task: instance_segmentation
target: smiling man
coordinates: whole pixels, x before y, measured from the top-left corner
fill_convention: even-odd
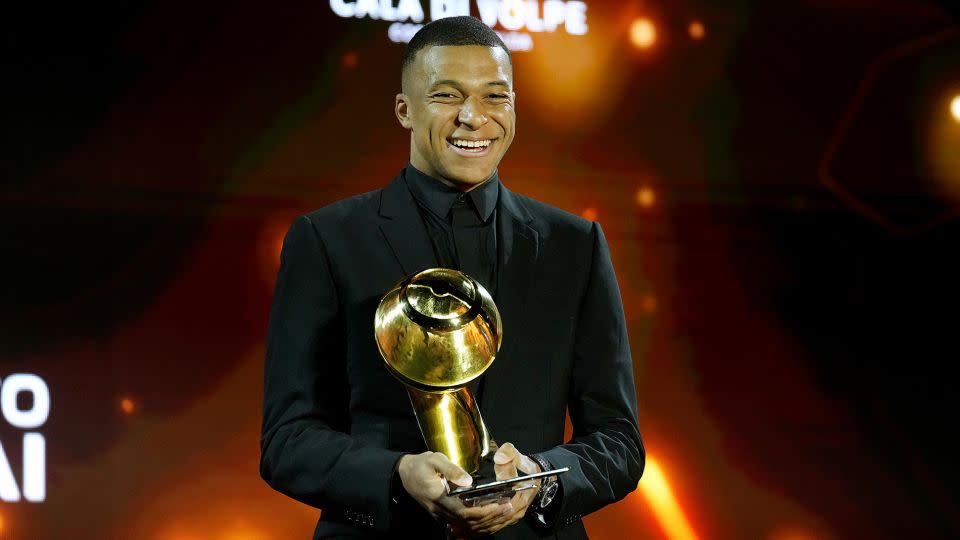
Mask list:
[[[475,18],[454,16],[425,25],[408,44],[402,63],[402,92],[395,97],[395,116],[410,133],[410,162],[386,188],[343,200],[295,219],[284,241],[268,332],[260,474],[274,489],[323,510],[314,537],[413,538],[473,537],[492,534],[497,538],[586,538],[581,517],[623,497],[637,486],[646,458],[638,427],[631,355],[620,295],[601,226],[510,191],[500,181],[497,168],[514,138],[516,119],[511,55],[497,35]],[[386,371],[374,340],[372,320],[381,296],[406,275],[436,266],[459,269],[478,280],[495,298],[503,320],[504,340],[495,362],[473,387],[485,421],[501,444],[494,457],[498,478],[568,466],[568,473],[516,494],[510,502],[466,509],[448,493],[451,484],[470,485],[471,478],[442,454],[427,451],[403,385]],[[574,437],[563,441],[565,412],[569,411]]]
[[[510,54],[504,48],[481,45],[450,45],[419,48],[417,43],[425,41],[435,29],[428,28],[412,40],[404,59],[402,74],[402,93],[396,96],[396,113],[401,125],[411,131],[411,165],[421,172],[459,190],[468,191],[491,179],[513,139],[516,119]]]

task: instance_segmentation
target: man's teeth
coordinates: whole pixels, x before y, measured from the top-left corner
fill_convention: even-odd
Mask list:
[[[465,140],[455,139],[451,141],[455,145],[460,147],[479,148],[487,147],[491,144],[492,140],[471,141]]]

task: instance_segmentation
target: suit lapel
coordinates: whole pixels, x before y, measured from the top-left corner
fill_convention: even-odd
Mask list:
[[[531,226],[533,219],[529,212],[516,197],[501,184],[499,198],[498,226],[499,230],[497,288],[494,297],[501,315],[504,338],[497,358],[484,375],[485,380],[481,404],[483,414],[493,419],[498,415],[497,404],[503,401],[500,397],[511,391],[511,385],[519,381],[512,381],[523,359],[517,355],[524,331],[523,326],[525,306],[529,306],[527,296],[532,289],[533,279],[539,254],[539,232]]]
[[[382,192],[379,211],[380,221],[378,225],[387,243],[399,262],[404,276],[429,268],[438,266],[426,228],[420,216],[415,202],[406,185],[402,171]]]

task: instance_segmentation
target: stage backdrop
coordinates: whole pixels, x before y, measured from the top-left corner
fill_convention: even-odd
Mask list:
[[[899,0],[788,1],[316,0],[279,4],[169,1],[111,5],[24,3],[3,9],[0,225],[3,254],[0,317],[0,539],[309,539],[319,511],[273,492],[258,478],[259,434],[265,330],[282,237],[292,219],[308,210],[385,185],[406,162],[409,138],[392,114],[404,41],[430,19],[470,12],[500,31],[513,51],[519,133],[499,172],[507,187],[602,223],[610,244],[627,314],[648,463],[636,493],[585,519],[592,538],[709,539],[930,538],[959,536],[955,379],[947,375],[958,357],[957,312],[960,290],[960,31],[947,3]]]

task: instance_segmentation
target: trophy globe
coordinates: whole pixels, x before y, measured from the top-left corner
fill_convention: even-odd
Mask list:
[[[477,475],[483,463],[490,461],[493,443],[468,385],[486,371],[494,360],[503,339],[500,315],[488,291],[474,279],[459,271],[445,268],[432,268],[411,275],[389,290],[382,299],[375,313],[375,338],[386,367],[406,387],[426,445],[431,451],[442,452],[453,462],[472,475]]]

